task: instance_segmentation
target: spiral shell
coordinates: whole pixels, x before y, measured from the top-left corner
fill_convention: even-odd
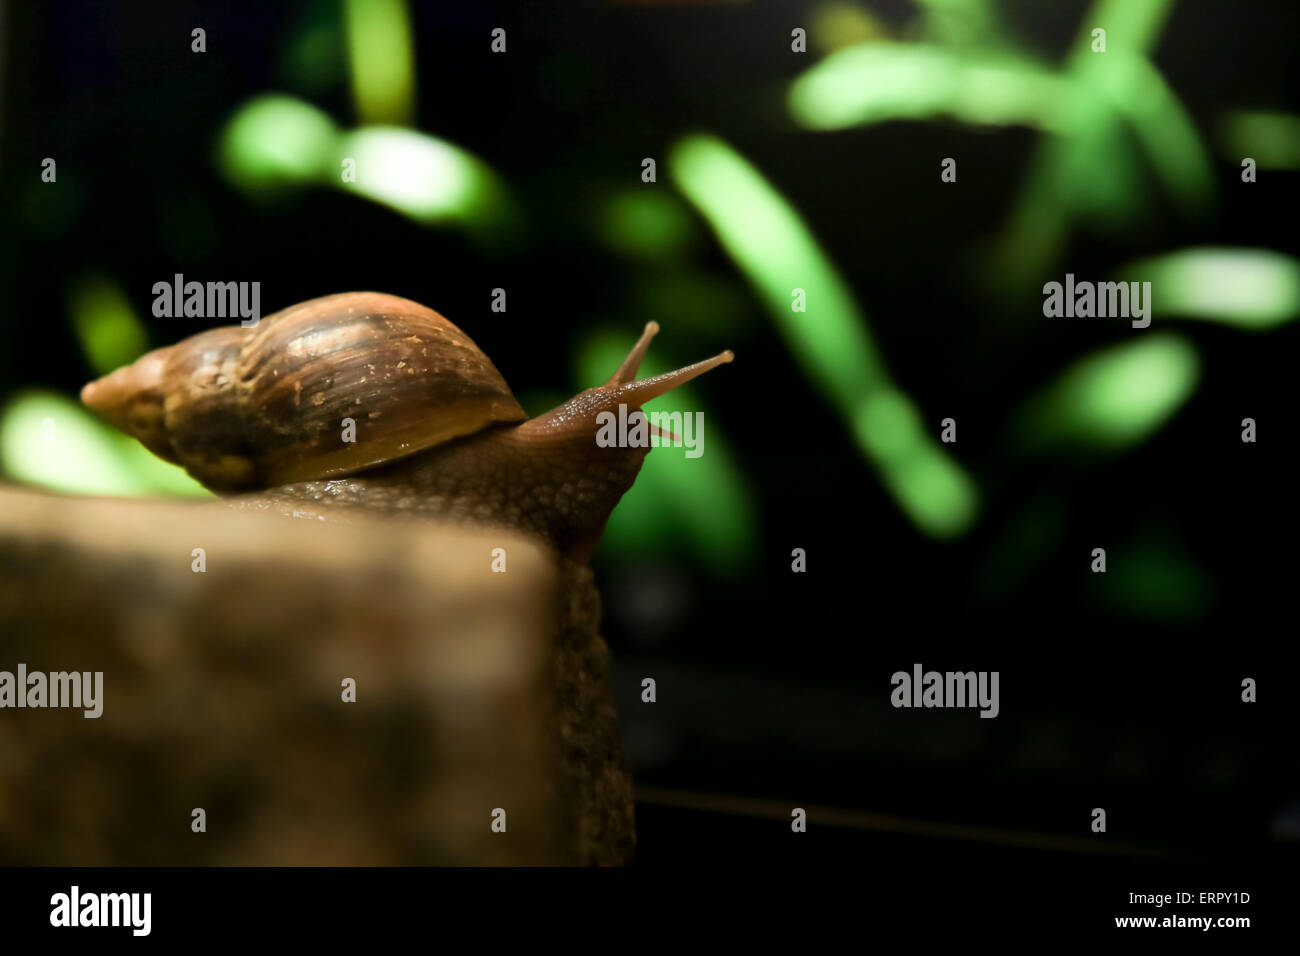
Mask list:
[[[412,301],[380,293],[347,293],[313,299],[264,318],[253,329],[234,326],[214,329],[152,352],[84,388],[81,399],[163,458],[181,465],[200,482],[217,491],[236,491],[353,474],[500,424],[524,421],[526,416],[493,364],[461,330],[435,311]],[[354,422],[355,441],[346,441],[345,418]]]

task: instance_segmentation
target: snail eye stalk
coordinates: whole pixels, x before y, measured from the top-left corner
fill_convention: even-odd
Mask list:
[[[657,322],[651,321],[646,325],[641,337],[606,385],[611,386],[619,386],[634,380],[640,365],[654,336],[658,333],[660,328]]]

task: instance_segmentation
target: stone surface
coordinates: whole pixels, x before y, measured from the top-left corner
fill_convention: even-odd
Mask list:
[[[220,503],[202,505],[63,497],[0,489],[0,671],[103,671],[103,717],[88,720],[76,709],[0,709],[0,864],[481,864],[627,862],[633,846],[631,797],[609,691],[608,652],[598,632],[599,603],[588,568],[556,563],[526,540],[493,531],[379,520],[338,524],[235,511]],[[491,572],[493,548],[506,549],[507,573]],[[206,810],[206,833],[191,832],[192,809]],[[341,681],[356,679],[356,703],[343,703]],[[495,808],[506,810],[506,833],[490,829]],[[192,571],[194,548],[205,550],[206,572]]]

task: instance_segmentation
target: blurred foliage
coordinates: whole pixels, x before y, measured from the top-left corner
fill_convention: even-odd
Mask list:
[[[815,50],[824,54],[859,44],[889,39],[889,30],[870,11],[861,5],[849,2],[836,2],[820,3],[812,12],[809,40]]]
[[[343,188],[380,203],[426,224],[457,222],[476,229],[501,229],[508,225],[505,187],[488,165],[461,148],[426,134],[394,128],[368,127],[346,134],[336,148],[337,170],[347,158],[356,161],[356,182],[343,182]]]
[[[24,390],[16,393],[0,411],[0,467],[16,480],[65,492],[129,496],[178,495],[208,498],[215,497],[181,469],[154,456],[142,444],[100,421],[76,402],[63,395],[43,390]]]
[[[1200,373],[1197,353],[1187,340],[1171,333],[1155,333],[1097,352],[1075,362],[1042,392],[1028,399],[1019,416],[1019,428],[1030,447],[1048,446],[1081,449],[1120,450],[1144,440],[1164,424],[1193,393]]]
[[[529,256],[547,251],[525,228],[572,204],[581,250],[599,250],[593,270],[618,269],[616,317],[571,338],[579,388],[605,380],[626,352],[632,319],[669,318],[683,330],[677,349],[761,340],[770,325],[808,387],[834,415],[856,454],[871,465],[906,519],[927,536],[944,539],[969,533],[999,491],[996,469],[957,461],[925,414],[927,384],[907,388],[890,373],[913,356],[885,356],[851,282],[865,274],[852,247],[824,249],[808,220],[780,186],[788,172],[753,162],[711,130],[635,145],[635,156],[664,154],[665,183],[610,186],[597,148],[593,189],[558,202],[549,196],[554,170],[502,175],[505,157],[474,141],[486,158],[432,132],[417,129],[416,45],[411,9],[401,0],[305,2],[281,39],[283,86],[315,101],[277,92],[259,92],[235,108],[215,138],[215,164],[227,184],[251,203],[288,193],[310,206],[322,186],[394,211],[420,228],[457,230],[441,241],[516,241]],[[1182,220],[1203,220],[1216,208],[1216,172],[1196,125],[1151,58],[1173,5],[1167,0],[1098,0],[1083,14],[1061,63],[1053,63],[1011,29],[1005,5],[983,0],[916,0],[901,27],[884,6],[835,0],[811,7],[807,25],[815,62],[790,81],[784,102],[802,137],[897,121],[1028,128],[1035,150],[992,239],[991,286],[1008,299],[1033,291],[1057,268],[1079,224],[1119,237],[1150,213],[1161,192]],[[1151,438],[1187,404],[1201,380],[1202,360],[1191,338],[1147,330],[1123,342],[1071,357],[1055,377],[1019,403],[1004,453],[1008,472],[1051,449],[1117,455]],[[610,521],[602,550],[622,558],[684,550],[700,567],[752,569],[762,530],[761,454],[729,443],[727,416],[705,411],[705,456],[689,460],[679,448],[658,450]],[[116,494],[204,494],[194,481],[57,394],[24,390],[9,397],[0,420],[0,463],[9,477],[65,491]],[[1152,282],[1154,320],[1192,319],[1255,333],[1281,328],[1300,314],[1300,261],[1271,249],[1206,247],[1168,250],[1105,270],[1127,280]],[[91,373],[99,375],[134,359],[149,346],[145,329],[118,281],[94,263],[77,266],[64,317]],[[1163,539],[1143,540],[1140,560],[1115,577],[1109,599],[1124,612],[1162,621],[1200,612],[1201,578]],[[1008,589],[1055,547],[1069,522],[1065,496],[1049,489],[1013,511],[991,530],[986,594]],[[1300,169],[1300,118],[1279,111],[1229,110],[1218,128],[1218,147],[1236,162],[1249,155],[1264,169]],[[83,185],[66,173],[59,188],[22,205],[35,233],[74,229],[86,202]],[[555,103],[576,112],[597,101],[581,55],[557,52]],[[176,200],[181,238],[220,233],[200,201]],[[520,397],[534,415],[567,396],[537,387]],[[826,417],[817,408],[777,409],[788,440],[804,416]],[[615,165],[628,162],[627,126],[590,124],[619,143]],[[705,410],[690,387],[672,393],[671,409]],[[1092,53],[1092,29],[1106,28],[1106,53]],[[643,375],[671,366],[652,350]],[[1162,587],[1165,598],[1143,596],[1143,581]],[[794,290],[803,290],[807,311],[792,310]],[[870,226],[888,232],[899,224],[884,218]],[[874,287],[863,285],[862,301],[875,303]]]
[[[1126,617],[1151,622],[1179,624],[1196,623],[1206,616],[1214,603],[1216,590],[1213,579],[1188,556],[1186,547],[1148,531],[1133,540],[1123,542],[1120,549],[1123,560],[1114,563],[1105,575],[1089,575],[1089,586],[1101,604]]]
[[[796,212],[747,161],[716,137],[696,134],[673,145],[668,162],[674,183],[701,210],[734,262],[754,287],[803,370],[844,418],[847,426],[909,517],[928,534],[945,537],[962,533],[975,518],[977,495],[973,482],[935,442],[912,401],[892,384],[867,324],[848,287]],[[794,311],[796,291],[806,296],[806,311]]]
[[[73,286],[69,310],[75,332],[89,367],[99,375],[104,375],[120,366],[133,361],[148,349],[147,336],[124,293],[115,281],[105,276],[97,275],[83,278]]]
[[[996,273],[1014,286],[1030,284],[1060,257],[1071,219],[1083,216],[1114,231],[1133,221],[1147,204],[1135,149],[1139,145],[1173,200],[1189,215],[1204,213],[1213,196],[1213,176],[1209,157],[1189,116],[1147,57],[1169,10],[1168,0],[1099,0],[1082,19],[1082,30],[1063,69],[1042,65],[1032,51],[1009,44],[991,5],[975,0],[931,0],[923,5],[926,33],[934,42],[905,44],[865,43],[837,51],[804,73],[792,83],[787,104],[795,120],[810,129],[827,130],[894,120],[954,119],[968,124],[991,126],[1024,125],[1048,134],[1029,171],[1027,183],[995,249]],[[1096,26],[1106,29],[1106,52],[1093,53],[1091,32]]]
[[[219,147],[223,170],[233,184],[252,192],[291,186],[323,185],[338,188],[386,206],[423,224],[459,224],[481,233],[499,232],[509,226],[510,206],[504,185],[486,163],[459,147],[427,134],[394,127],[365,127],[348,132],[341,131],[327,115],[308,104],[282,94],[255,98],[236,112],[224,130]]]
[[[686,210],[674,195],[663,192],[651,192],[639,189],[629,189],[618,192],[602,205],[598,226],[602,239],[610,248],[631,258],[652,262],[678,261],[689,253],[694,239],[694,223]]]
[[[1262,111],[1231,111],[1222,120],[1220,138],[1224,148],[1235,159],[1253,158],[1260,169],[1300,170],[1300,117],[1285,113]]]
[[[359,119],[362,123],[409,125],[415,115],[414,54],[409,15],[404,0],[344,0],[343,4],[354,101]]]
[[[917,0],[917,6],[921,9],[925,36],[954,47],[976,47],[985,49],[1009,46],[1003,39],[1003,33],[990,0]]]
[[[1300,260],[1267,249],[1225,248],[1195,248],[1170,253],[1126,265],[1120,272],[1121,277],[1130,281],[1151,281],[1153,314],[1168,317],[1206,320],[1252,331],[1268,330],[1293,321],[1300,313]]]
[[[1065,503],[1055,494],[1038,492],[1018,507],[1014,513],[999,529],[978,572],[978,586],[986,601],[996,602],[1013,593],[1032,572],[1046,561],[1058,546],[1068,527],[1068,515]]]
[[[994,252],[996,269],[1014,284],[1030,283],[1059,260],[1071,219],[1082,216],[1113,231],[1128,225],[1149,206],[1149,191],[1143,190],[1132,142],[1140,142],[1177,203],[1190,212],[1201,212],[1209,205],[1211,175],[1208,157],[1185,111],[1146,57],[1168,12],[1168,0],[1099,0],[1085,15],[1064,75],[1075,84],[1074,108],[1068,131],[1041,144],[1028,174],[1027,184]],[[1106,53],[1093,53],[1091,31],[1104,23],[1106,32]]]
[[[315,94],[324,93],[340,82],[345,73],[354,68],[347,53],[343,21],[335,1],[329,2],[311,2],[303,5],[300,20],[289,29],[278,74],[281,85]]]
[[[1051,72],[1010,55],[968,54],[920,44],[870,44],[841,49],[807,71],[792,84],[787,102],[794,119],[809,129],[830,130],[893,120],[923,120],[946,116],[972,124],[1006,125],[1021,124],[1046,129],[1067,129],[1073,109],[1070,99],[1075,90]]]
[[[220,138],[219,153],[222,171],[231,182],[243,189],[253,191],[290,185],[297,186],[319,181],[334,173],[330,163],[336,153],[340,130],[326,113],[300,100],[280,94],[267,94],[251,100],[234,114]]]

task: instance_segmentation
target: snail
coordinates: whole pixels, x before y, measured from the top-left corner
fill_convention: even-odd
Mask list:
[[[377,293],[347,293],[317,298],[270,315],[252,327],[232,326],[213,329],[152,352],[82,389],[81,400],[160,457],[181,465],[203,485],[223,495],[253,492],[244,503],[311,517],[332,506],[358,507],[394,515],[422,515],[512,528],[541,539],[556,551],[579,563],[588,560],[616,503],[631,486],[649,448],[597,446],[597,414],[624,406],[629,414],[648,401],[733,358],[729,351],[663,375],[636,381],[635,375],[658,326],[653,321],[610,379],[529,420],[493,364],[462,331],[438,313],[413,301]]]
[[[642,404],[734,358],[729,351],[666,374],[639,380],[636,373],[659,326],[652,321],[610,379],[529,420],[493,364],[461,330],[429,307],[379,293],[348,293],[317,298],[270,315],[252,327],[215,328],[157,350],[83,388],[81,400],[161,457],[181,465],[199,481],[240,507],[331,521],[360,513],[469,523],[506,528],[531,536],[556,554],[557,578],[552,667],[555,701],[551,738],[557,748],[561,805],[571,817],[571,857],[586,863],[615,864],[629,862],[635,845],[634,802],[610,685],[609,649],[599,632],[600,602],[588,561],[615,506],[636,478],[649,446],[601,446],[597,441],[599,413],[637,410]]]

